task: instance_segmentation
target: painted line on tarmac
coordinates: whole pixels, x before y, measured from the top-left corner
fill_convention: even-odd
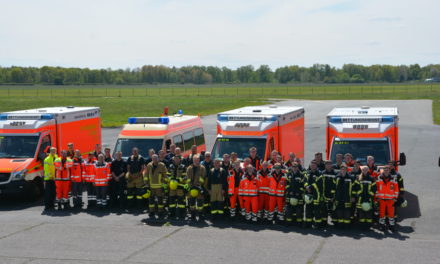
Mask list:
[[[181,227],[165,235],[154,241],[142,248],[132,253],[126,257],[121,260],[123,262],[129,261],[129,259],[142,252],[152,247],[162,241],[170,237],[178,232],[183,229],[185,228],[183,227]]]
[[[311,257],[307,260],[307,264],[313,264],[315,260],[316,260],[320,253],[324,245],[328,238],[326,237],[327,238],[323,238],[320,242],[318,246],[313,253]]]
[[[35,225],[33,225],[28,227],[17,231],[3,236],[1,238],[0,236],[0,240],[6,238],[10,237],[16,234],[27,231],[32,229],[43,225],[47,223],[43,222]]]

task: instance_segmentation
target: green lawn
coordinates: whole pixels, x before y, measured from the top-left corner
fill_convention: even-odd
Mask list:
[[[440,125],[440,84],[396,85],[281,85],[274,84],[262,85],[250,85],[129,85],[119,86],[115,85],[55,86],[0,86],[0,112],[5,111],[50,106],[70,105],[85,106],[98,106],[102,108],[103,126],[117,126],[125,123],[128,116],[154,116],[160,114],[164,106],[169,106],[171,112],[175,112],[179,109],[183,109],[186,114],[199,114],[206,115],[247,105],[264,104],[266,98],[281,98],[314,99],[319,100],[330,99],[433,99],[434,122]]]

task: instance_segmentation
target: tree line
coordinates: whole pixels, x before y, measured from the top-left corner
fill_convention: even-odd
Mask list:
[[[226,67],[202,66],[169,67],[161,65],[146,65],[139,68],[129,69],[99,69],[52,67],[47,66],[41,67],[0,67],[0,84],[52,84],[56,85],[87,84],[134,84],[147,83],[151,84],[166,83],[184,84],[189,83],[197,84],[246,83],[355,83],[382,82],[395,83],[411,81],[422,81],[428,78],[440,77],[440,64],[432,64],[421,67],[419,64],[392,66],[394,65],[376,65],[366,66],[354,64],[345,64],[340,68],[332,67],[327,64],[315,64],[310,67],[301,67],[296,65],[281,67],[273,70],[267,65],[262,65],[256,69],[251,65],[244,66],[232,69]]]

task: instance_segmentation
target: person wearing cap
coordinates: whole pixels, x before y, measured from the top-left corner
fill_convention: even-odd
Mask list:
[[[399,190],[398,183],[394,181],[392,176],[390,172],[390,168],[388,165],[383,168],[383,171],[378,178],[376,182],[376,189],[377,187],[376,195],[379,205],[379,223],[381,231],[385,231],[386,227],[386,217],[388,218],[389,228],[392,232],[396,232],[395,226],[394,203],[396,202],[399,195]]]
[[[214,163],[214,167],[210,169],[210,173],[208,174],[208,178],[207,187],[210,198],[211,215],[215,218],[217,215],[222,216],[224,213],[224,207],[225,195],[227,188],[228,183],[227,182],[228,172],[221,167],[221,159],[215,159]]]
[[[290,167],[289,172],[287,175],[286,198],[287,199],[286,218],[286,222],[290,224],[291,223],[296,223],[297,225],[301,225],[303,221],[304,211],[304,202],[303,198],[304,190],[304,174],[299,170],[299,166],[295,161]]]
[[[271,171],[270,171],[269,167],[269,163],[265,160],[262,164],[262,168],[257,172],[257,178],[259,187],[258,194],[258,200],[259,208],[258,212],[257,217],[261,219],[266,219],[268,218],[269,208],[269,179]]]
[[[335,196],[336,208],[336,217],[338,226],[348,226],[351,222],[352,203],[356,202],[353,193],[353,186],[354,180],[348,172],[346,166],[342,164],[340,171],[336,177],[336,192]]]
[[[275,163],[272,171],[269,178],[269,208],[268,221],[273,221],[275,217],[275,209],[277,209],[277,221],[284,221],[285,192],[285,189],[287,185],[287,178],[284,172],[280,163]]]
[[[244,217],[245,213],[245,209],[244,204],[241,198],[241,196],[239,196],[240,188],[239,190],[241,180],[242,180],[244,175],[244,171],[241,167],[240,161],[236,161],[232,170],[229,171],[229,175],[227,180],[228,182],[229,209],[230,215],[230,216],[233,220],[236,216],[237,208],[241,210],[241,213]]]
[[[336,176],[337,174],[334,168],[334,166],[330,160],[325,160],[325,170],[322,171],[323,181],[323,188],[322,197],[324,201],[322,205],[322,217],[323,225],[326,225],[328,222],[328,217],[331,217],[333,223],[335,220],[335,215],[334,204],[335,192]]]
[[[322,197],[321,199],[322,191],[322,186],[323,178],[321,173],[318,168],[318,162],[313,160],[310,164],[305,176],[304,184],[305,194],[305,218],[304,227],[311,227],[313,221],[313,227],[317,228],[321,225],[322,221]],[[306,196],[311,198],[306,200]]]
[[[89,209],[95,206],[96,204],[96,192],[95,187],[93,183],[94,173],[95,173],[94,166],[96,162],[95,155],[94,157],[94,152],[90,152],[87,159],[85,160],[84,161],[83,176],[83,180],[85,184],[85,188],[87,195],[87,201],[88,199],[87,208]]]
[[[370,228],[372,224],[373,220],[373,202],[376,190],[376,185],[373,178],[369,174],[369,169],[365,165],[362,169],[361,175],[360,173],[355,180],[353,187],[353,192],[356,198],[356,205],[359,223],[362,229],[366,230]]]
[[[398,216],[397,212],[397,208],[401,206],[405,201],[404,194],[405,194],[404,181],[402,175],[396,170],[397,162],[392,160],[388,164],[390,168],[390,174],[391,174],[394,181],[397,182],[399,189],[399,195],[396,202],[395,203],[395,208],[396,208],[395,212],[395,216],[396,220]]]

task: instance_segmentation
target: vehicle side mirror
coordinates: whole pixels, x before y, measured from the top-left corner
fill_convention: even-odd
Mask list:
[[[403,166],[406,165],[406,157],[405,153],[401,152],[403,153],[400,153],[399,161],[399,165]]]

